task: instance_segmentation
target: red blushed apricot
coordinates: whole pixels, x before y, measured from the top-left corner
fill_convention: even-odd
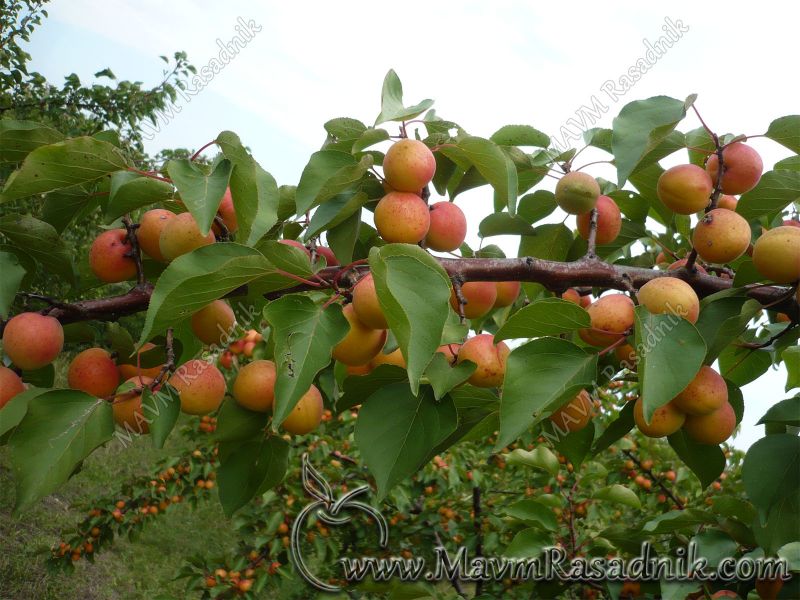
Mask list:
[[[424,239],[430,228],[430,211],[424,201],[416,194],[404,192],[391,192],[383,197],[379,202],[375,210],[374,219],[377,231],[384,240],[390,243],[404,243],[415,244]]]
[[[708,212],[698,223],[694,231],[692,241],[697,254],[706,262],[720,264],[728,263],[740,257],[749,247],[751,236],[751,231],[748,222],[736,212],[718,208]]]
[[[704,169],[694,164],[683,164],[671,168],[662,173],[657,182],[657,195],[663,204],[676,213],[686,215],[694,214],[708,206],[713,188],[712,179]]]
[[[89,348],[76,355],[69,366],[67,374],[69,388],[80,390],[98,397],[106,397],[114,393],[119,383],[119,370],[107,351],[101,348]]]
[[[132,247],[127,238],[127,232],[123,229],[116,229],[103,232],[94,241],[89,251],[89,264],[92,271],[99,280],[108,283],[114,283],[129,280],[136,277],[136,263],[131,256]]]
[[[685,389],[672,400],[673,404],[688,415],[699,416],[714,412],[728,402],[728,392],[726,383],[720,374],[710,367],[704,365]]]
[[[238,229],[238,223],[230,188],[227,188],[218,208],[218,213],[221,219],[230,233],[235,233]]]
[[[367,274],[356,283],[353,289],[352,296],[352,305],[356,315],[363,324],[373,329],[387,329],[388,325],[378,299],[372,274]]]
[[[191,213],[187,212],[177,215],[168,221],[162,230],[159,242],[161,253],[165,260],[169,261],[203,246],[209,245],[215,242],[214,234],[210,231],[204,236],[200,231],[198,225]]]
[[[490,334],[479,334],[465,341],[458,351],[457,363],[469,360],[477,365],[476,369],[467,381],[471,384],[478,387],[498,387],[502,385],[506,368],[506,361],[511,349],[503,342],[494,343],[494,336]]]
[[[421,141],[409,139],[403,139],[393,144],[386,153],[383,163],[384,174],[387,184],[394,190],[401,192],[408,192],[419,193],[433,178],[436,168],[435,158],[429,148]]]
[[[452,202],[442,201],[430,206],[430,226],[425,241],[428,248],[438,251],[453,251],[458,249],[464,241],[467,233],[467,223],[463,211]]]
[[[696,416],[692,415],[687,416],[686,421],[683,426],[687,434],[698,443],[712,445],[717,445],[727,440],[734,431],[736,424],[736,415],[729,402],[725,402],[720,408],[708,414]]]
[[[610,244],[616,239],[621,230],[622,222],[621,213],[619,208],[612,198],[602,195],[598,197],[596,205],[597,215],[597,224],[596,243],[599,245]],[[589,236],[591,211],[577,215],[576,219],[578,232],[583,239],[588,240]]]
[[[27,312],[14,316],[6,323],[2,339],[4,352],[16,366],[23,370],[33,370],[41,368],[49,364],[56,358],[63,348],[64,338],[63,328],[58,320],[53,317],[41,315],[37,313]]]
[[[800,221],[789,219],[791,220],[784,220],[782,223],[783,226],[787,226],[800,228]]]
[[[136,234],[139,245],[142,251],[153,259],[160,261],[165,260],[160,248],[160,235],[169,220],[176,216],[174,212],[164,209],[154,209],[146,212],[141,217],[139,227]]]
[[[321,394],[316,386],[311,385],[310,389],[303,395],[284,421],[281,423],[281,427],[288,432],[295,435],[304,435],[316,429],[321,421],[324,410],[324,406]]]
[[[586,390],[582,390],[577,396],[554,411],[549,418],[554,425],[562,431],[574,432],[583,429],[588,425],[592,418],[593,406],[591,398]]]
[[[800,228],[788,226],[780,226],[763,233],[755,243],[752,256],[755,267],[762,276],[777,283],[787,284],[800,280]]]
[[[137,369],[136,363],[132,364],[119,364],[118,367],[120,377],[125,380],[129,379],[137,375],[148,376],[146,377],[154,378],[158,376],[162,369],[163,365],[158,365],[153,367]],[[155,348],[154,344],[147,342],[142,347],[137,354],[137,357]]]
[[[512,305],[518,297],[521,290],[521,283],[517,281],[504,281],[502,282],[496,282],[497,297],[493,306],[493,308],[498,308]]]
[[[119,394],[112,403],[112,410],[115,423],[123,429],[141,435],[149,433],[149,424],[143,413],[141,392],[129,397],[128,392],[136,388],[142,388],[151,384],[154,379],[144,376],[128,378],[119,388]]]
[[[340,264],[338,260],[335,256],[333,252],[330,248],[323,246],[319,246],[315,249],[318,255],[325,258],[327,266],[337,266]]]
[[[671,314],[679,316],[693,323],[697,321],[699,315],[700,305],[699,298],[690,285],[679,279],[672,277],[658,277],[647,282],[639,289],[638,296],[640,304],[644,305],[651,314]]]
[[[436,352],[444,355],[448,363],[452,365],[456,363],[457,356],[460,348],[462,344],[454,343],[446,344],[438,347]]]
[[[332,355],[335,360],[351,366],[365,365],[381,351],[386,340],[387,333],[385,329],[372,329],[358,319],[352,304],[345,305],[342,312],[351,327],[343,340],[338,343],[333,349]]]
[[[688,259],[684,258],[676,261],[670,264],[667,268],[668,271],[674,271],[682,268],[686,266]],[[695,267],[697,271],[703,274],[708,274],[707,270],[703,267],[695,262]]]
[[[595,178],[586,173],[578,171],[574,171],[564,175],[558,182],[555,189],[555,200],[559,207],[567,213],[577,215],[591,211],[595,206],[600,193],[600,188]]]
[[[220,346],[224,340],[229,340],[232,331],[235,323],[235,315],[230,306],[224,300],[216,300],[192,315],[191,320],[191,327],[193,332],[204,344]]]
[[[735,211],[738,203],[737,197],[730,195],[725,194],[721,195],[717,202],[717,208],[721,208],[733,211]]]
[[[471,319],[482,317],[492,309],[497,299],[497,285],[493,282],[468,282],[461,285],[461,291],[466,303],[463,308],[465,317]],[[454,290],[451,290],[451,294],[450,303],[454,311],[459,314],[459,302]]]
[[[654,438],[664,437],[673,434],[683,426],[687,416],[681,411],[671,402],[658,408],[654,413],[650,423],[646,423],[643,413],[643,401],[641,397],[636,400],[634,407],[634,419],[637,427],[644,435]]]
[[[237,403],[245,408],[258,412],[268,412],[272,408],[274,400],[274,391],[277,375],[275,363],[269,360],[255,360],[240,369],[234,382],[232,393]]]
[[[299,249],[304,251],[309,258],[311,257],[311,253],[302,243],[296,240],[286,239],[282,240],[279,240],[279,243],[287,245],[292,246]]]
[[[724,148],[723,157],[724,168],[722,176],[722,184],[721,188],[724,193],[738,195],[753,189],[758,183],[763,171],[763,162],[759,154],[752,148],[741,142],[736,142]],[[716,154],[712,154],[706,164],[706,170],[713,182],[717,181],[719,160]]]
[[[629,329],[633,327],[634,321],[634,305],[632,300],[624,294],[611,294],[598,299],[586,309],[589,314],[592,328],[579,330],[580,337],[588,344],[601,347],[607,347],[622,338]]]
[[[209,413],[217,409],[223,400],[226,390],[226,386],[224,377],[217,367],[203,360],[193,359],[180,366],[169,380],[170,385],[178,392],[181,404],[181,410],[185,413],[195,415],[201,415]]]
[[[0,365],[0,410],[16,395],[25,391],[25,385],[20,377],[12,370],[4,366]]]
[[[562,299],[572,302],[586,309],[592,303],[590,295],[582,296],[577,290],[573,288],[568,288],[561,296]]]

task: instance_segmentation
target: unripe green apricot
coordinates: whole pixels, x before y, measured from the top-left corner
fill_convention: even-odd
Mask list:
[[[595,206],[601,192],[597,181],[585,172],[574,171],[564,175],[557,183],[555,191],[555,201],[567,213],[577,215],[591,211]]]

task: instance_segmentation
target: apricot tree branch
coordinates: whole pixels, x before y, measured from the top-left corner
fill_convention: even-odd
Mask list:
[[[587,243],[587,249],[586,256],[591,258],[596,256],[596,243],[598,223],[598,211],[596,207],[590,211],[589,231]]]
[[[639,459],[629,450],[623,450],[623,453],[636,463],[637,466],[654,481],[660,488],[673,502],[677,506],[679,510],[683,510],[685,507],[683,503],[677,498],[667,486],[665,486],[661,477],[655,475],[651,470],[644,467]]]
[[[453,291],[457,300],[458,308],[458,312],[461,324],[466,322],[464,307],[468,302],[462,291],[462,277],[456,276],[452,278]]]

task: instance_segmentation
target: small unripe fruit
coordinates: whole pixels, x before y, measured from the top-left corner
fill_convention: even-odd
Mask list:
[[[443,201],[430,205],[430,226],[425,241],[427,248],[438,251],[453,251],[458,249],[466,238],[467,228],[466,218],[462,210],[452,202]]]
[[[521,283],[517,281],[504,281],[500,282],[496,282],[496,290],[497,296],[493,306],[493,308],[499,308],[512,305],[518,297],[521,290]]]
[[[182,255],[190,252],[200,247],[212,244],[215,240],[213,232],[209,231],[205,236],[201,234],[197,223],[191,213],[186,212],[177,215],[173,218],[168,220],[162,231],[160,238],[160,250],[165,260],[170,261]]]
[[[218,208],[218,213],[221,219],[230,233],[235,233],[238,229],[238,224],[232,196],[230,188],[227,188]]]
[[[268,360],[255,360],[240,369],[234,382],[232,393],[238,404],[250,410],[258,412],[267,412],[272,408],[274,400],[274,389],[277,376],[275,362]]]
[[[657,183],[657,194],[662,203],[675,213],[686,215],[694,214],[708,206],[713,188],[713,181],[704,169],[694,164],[683,164],[671,168],[661,174]]]
[[[229,340],[235,321],[235,315],[230,306],[224,300],[215,300],[191,316],[191,326],[192,330],[199,340],[208,345],[222,345],[223,341]]]
[[[622,338],[629,329],[633,327],[634,321],[634,305],[632,300],[624,294],[611,294],[598,299],[586,309],[589,314],[592,328],[579,330],[580,337],[588,344],[601,347],[607,347]]]
[[[78,354],[69,365],[67,376],[69,387],[99,397],[105,397],[113,394],[119,384],[119,372],[117,367],[106,350],[99,348],[90,348]]]
[[[461,285],[461,292],[466,302],[463,308],[464,316],[469,319],[475,319],[483,316],[489,312],[493,307],[497,299],[497,285],[493,282],[468,282]],[[450,303],[454,311],[459,314],[459,302],[454,289],[451,292]]]
[[[637,427],[644,435],[654,438],[658,438],[670,435],[677,431],[683,426],[687,416],[681,411],[671,402],[656,409],[649,424],[645,421],[643,413],[643,400],[639,397],[634,406],[634,419]]]
[[[143,413],[142,400],[142,393],[138,392],[134,396],[128,397],[133,388],[142,388],[151,384],[154,379],[144,376],[130,378],[121,385],[119,394],[112,403],[112,410],[115,423],[124,430],[141,435],[149,433],[149,424]]]
[[[0,365],[0,410],[14,397],[18,394],[24,392],[26,388],[20,377],[12,370],[4,366]]]
[[[353,289],[352,296],[352,305],[356,315],[363,324],[374,329],[387,329],[388,325],[378,299],[372,274],[370,273],[359,279]]]
[[[728,401],[728,392],[726,383],[720,374],[710,367],[703,365],[695,377],[682,392],[672,400],[673,404],[688,415],[693,415],[697,416],[711,413],[720,408]]]
[[[752,259],[756,268],[761,275],[777,283],[791,283],[800,279],[800,228],[788,226],[780,226],[770,230],[763,232],[754,245]]]
[[[308,391],[303,395],[284,421],[281,423],[281,427],[288,432],[295,435],[304,435],[316,429],[322,418],[324,407],[321,394],[313,384]]]
[[[687,434],[698,443],[712,445],[717,445],[727,440],[734,431],[736,424],[736,415],[729,402],[725,402],[720,408],[708,414],[696,416],[692,415],[687,416],[686,421],[683,426]]]
[[[404,192],[391,192],[382,198],[375,209],[374,220],[378,234],[386,241],[390,243],[403,243],[416,244],[424,239],[430,228],[430,211],[424,201],[416,194]]]
[[[152,378],[157,377],[161,371],[163,365],[158,365],[153,367],[137,369],[136,363],[132,364],[119,364],[118,367],[120,377],[125,380],[138,375],[146,376]],[[137,353],[137,358],[156,347],[154,344],[147,341]]]
[[[695,228],[693,235],[693,246],[701,258],[707,262],[720,264],[729,263],[744,254],[750,244],[751,232],[748,222],[736,212],[717,208],[706,214],[699,222]]]
[[[386,153],[383,163],[384,174],[387,184],[394,190],[402,192],[410,192],[419,193],[432,179],[435,173],[436,165],[435,159],[429,148],[421,141],[409,139],[402,139],[392,145]]]
[[[591,175],[578,171],[565,174],[558,182],[555,191],[555,201],[566,213],[577,215],[591,211],[595,206],[601,193],[598,183]]]
[[[692,323],[696,322],[699,315],[700,305],[699,298],[690,285],[679,279],[672,277],[658,277],[647,282],[639,289],[638,296],[640,304],[645,306],[651,314],[670,314],[682,317]]]
[[[721,208],[733,211],[736,211],[736,209],[738,202],[737,198],[734,196],[725,194],[720,196],[717,202],[717,208]]]
[[[754,188],[759,181],[763,170],[763,163],[759,154],[752,148],[741,142],[737,142],[724,148],[723,153],[724,170],[722,176],[722,191],[727,194],[742,194]],[[706,169],[712,181],[716,184],[718,172],[718,158],[716,154],[712,154],[706,164]]]
[[[595,207],[597,211],[597,220],[596,243],[599,245],[610,244],[616,239],[621,230],[622,222],[621,213],[619,208],[612,198],[602,195],[597,198],[597,203]],[[591,211],[577,215],[576,219],[578,232],[583,239],[589,240]]]
[[[344,339],[333,348],[332,356],[336,360],[350,366],[364,365],[380,352],[386,340],[387,331],[382,329],[378,330],[369,327],[361,322],[356,315],[352,304],[347,304],[342,311],[350,326],[350,329]]]
[[[503,342],[494,343],[494,336],[490,334],[479,334],[467,340],[458,351],[457,363],[468,360],[473,362],[478,366],[467,381],[471,384],[478,387],[498,387],[502,385],[506,367],[506,361],[511,349]]]
[[[131,257],[132,247],[127,238],[127,232],[123,229],[113,229],[100,234],[94,241],[89,251],[89,264],[92,271],[97,278],[106,283],[115,283],[133,279],[137,274],[135,260]]]
[[[153,209],[144,213],[140,220],[140,225],[136,233],[138,242],[142,251],[155,260],[161,261],[165,260],[160,248],[160,239],[161,233],[168,222],[176,216],[174,212],[164,209]]]
[[[56,358],[63,348],[64,338],[63,328],[58,320],[53,317],[41,315],[37,313],[25,312],[12,317],[6,324],[3,334],[3,351],[18,368],[25,370],[33,370],[41,368],[49,364]]]
[[[554,411],[549,418],[559,430],[573,432],[578,431],[586,427],[591,420],[593,407],[591,398],[586,390],[582,390],[577,396]]]
[[[201,415],[209,413],[217,409],[221,403],[226,391],[225,379],[217,367],[203,360],[193,359],[180,366],[169,380],[170,385],[178,392],[181,404],[181,410],[185,413],[195,415]]]

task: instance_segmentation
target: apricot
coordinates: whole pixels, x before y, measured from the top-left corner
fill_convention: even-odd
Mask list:
[[[738,204],[738,200],[735,196],[731,195],[723,194],[718,199],[717,204],[717,208],[721,208],[733,211],[735,211]]]
[[[759,154],[752,148],[741,142],[736,142],[724,148],[723,153],[723,161],[724,167],[722,176],[721,189],[726,194],[742,194],[754,188],[759,181],[763,171],[763,163]],[[718,158],[716,154],[712,154],[706,164],[706,170],[712,181],[716,184],[718,173]]]
[[[268,412],[272,408],[274,400],[274,390],[277,376],[275,362],[268,360],[254,360],[240,369],[233,384],[232,394],[237,403],[247,409],[258,412]]]
[[[457,357],[461,344],[453,343],[449,344],[445,344],[437,348],[436,352],[444,355],[446,359],[449,364],[455,364]]]
[[[18,394],[25,391],[25,386],[21,378],[12,370],[4,366],[0,365],[0,410],[14,397]]]
[[[202,235],[195,219],[188,211],[177,215],[169,220],[162,230],[159,241],[161,253],[165,260],[170,261],[197,248],[214,243],[215,239],[213,232],[209,231],[206,235]]]
[[[681,411],[671,402],[656,409],[649,424],[645,421],[643,413],[643,401],[641,397],[636,400],[634,407],[634,419],[637,427],[644,435],[654,438],[658,438],[670,435],[679,430],[686,420],[686,415]]]
[[[386,242],[416,244],[425,238],[430,226],[430,212],[425,202],[416,194],[404,192],[390,192],[379,201],[374,214],[374,221],[379,234]]]
[[[521,290],[521,283],[517,281],[503,281],[499,282],[496,282],[496,287],[497,297],[492,308],[499,308],[512,305],[518,297]]]
[[[784,584],[783,580],[779,578],[773,579],[756,579],[755,588],[761,600],[777,600],[779,594]]]
[[[590,296],[582,296],[577,290],[573,288],[568,288],[561,296],[562,299],[572,302],[586,309],[592,302]]]
[[[791,283],[800,279],[800,228],[789,226],[780,226],[764,232],[754,244],[752,257],[755,267],[762,276],[777,283]]]
[[[463,211],[454,203],[446,201],[441,201],[430,206],[430,226],[425,241],[427,248],[438,251],[453,251],[458,249],[465,240],[467,231],[467,222]]]
[[[693,234],[692,243],[699,256],[706,262],[722,264],[731,262],[741,256],[749,247],[751,236],[751,231],[748,223],[740,214],[724,209],[717,208],[708,212],[698,223]]]
[[[694,164],[681,164],[673,167],[662,173],[657,182],[657,195],[663,204],[675,213],[689,215],[704,209],[710,203],[710,196],[713,190],[713,181],[704,169]]]
[[[393,351],[389,353],[380,352],[371,360],[370,365],[372,368],[376,368],[381,365],[386,364],[397,366],[404,369],[408,367],[399,347]]]
[[[333,252],[330,248],[323,246],[319,246],[315,249],[318,255],[325,258],[327,266],[337,266],[340,264],[338,260]]]
[[[281,240],[277,240],[282,244],[292,246],[304,251],[310,260],[311,255],[310,251],[300,242],[296,240],[288,239]]]
[[[728,392],[726,383],[720,374],[710,367],[704,365],[685,389],[672,400],[673,404],[688,415],[699,416],[711,413],[718,409],[728,402]]]
[[[591,328],[579,330],[579,335],[587,344],[602,347],[607,347],[625,336],[625,332],[632,328],[634,323],[634,305],[632,300],[624,294],[611,294],[600,298],[595,301],[586,309],[590,316]]]
[[[322,397],[316,386],[312,385],[308,391],[303,395],[284,421],[281,423],[281,427],[289,433],[296,435],[303,435],[312,431],[317,428],[322,419],[324,408]]]
[[[140,225],[136,233],[138,242],[142,251],[155,260],[161,261],[165,260],[160,247],[160,239],[161,233],[168,222],[176,216],[174,212],[164,209],[153,209],[144,213],[140,220]]]
[[[178,392],[181,405],[181,410],[185,413],[195,415],[201,415],[209,413],[217,409],[223,400],[226,390],[225,379],[217,367],[205,361],[198,359],[193,359],[180,366],[169,380],[170,385]]]
[[[667,271],[672,271],[680,269],[686,266],[689,258],[683,258],[676,261],[672,263],[667,267]],[[704,274],[708,274],[707,270],[701,265],[700,266],[696,261],[694,265],[698,272]]]
[[[128,379],[137,375],[136,374],[153,378],[158,376],[162,369],[163,365],[158,365],[153,367],[137,369],[136,363],[132,364],[122,364],[118,365],[119,374],[122,379]],[[156,346],[152,343],[146,342],[138,352],[136,356],[140,358],[142,354],[152,350]]]
[[[58,320],[52,317],[30,312],[25,312],[12,317],[6,324],[2,338],[4,352],[13,363],[22,370],[33,370],[41,368],[49,364],[56,358],[63,348],[64,338],[63,328]]]
[[[119,370],[107,351],[101,348],[89,348],[76,355],[69,365],[67,375],[68,384],[70,388],[83,391],[89,394],[99,397],[106,397],[114,393],[119,383]]]
[[[345,337],[333,348],[332,355],[335,360],[351,366],[364,365],[377,355],[381,350],[386,340],[387,333],[385,329],[372,329],[359,320],[351,303],[343,307],[343,314],[350,325],[350,329]]]
[[[651,314],[673,314],[681,317],[695,324],[699,316],[700,304],[699,298],[690,285],[682,280],[672,277],[658,277],[647,282],[639,289],[638,298],[640,304],[646,307]]]
[[[791,219],[787,219],[789,220],[784,220],[782,223],[783,226],[787,226],[796,227],[800,228],[800,221]]]
[[[466,302],[463,308],[465,318],[473,319],[481,317],[488,313],[493,307],[497,299],[497,285],[493,282],[468,282],[461,285],[461,292]],[[454,289],[451,292],[450,303],[454,311],[459,314],[459,302]]]
[[[479,334],[465,341],[458,351],[457,363],[469,360],[478,366],[468,380],[470,384],[479,387],[499,387],[503,382],[506,366],[506,361],[511,349],[503,342],[494,343],[494,336],[490,334]]]
[[[384,329],[388,328],[388,324],[381,308],[375,288],[373,276],[369,273],[359,279],[353,289],[352,298],[352,305],[356,315],[363,324],[373,329]]]
[[[566,213],[577,215],[591,211],[595,206],[601,193],[598,183],[591,175],[578,171],[565,174],[558,182],[555,189],[555,201]]]
[[[573,432],[581,430],[587,426],[591,420],[593,406],[591,398],[586,390],[582,390],[576,397],[562,405],[551,414],[549,418],[561,431]]]
[[[116,283],[136,278],[136,264],[132,256],[132,247],[127,238],[127,232],[123,229],[115,229],[106,231],[99,235],[92,244],[88,254],[90,269],[99,280],[108,283]]]
[[[734,431],[736,424],[736,415],[729,402],[725,402],[722,406],[710,413],[702,415],[688,415],[683,426],[687,434],[698,443],[712,445],[717,445],[728,439]]]
[[[610,244],[615,240],[621,231],[622,221],[621,213],[619,208],[612,198],[604,195],[599,196],[595,207],[597,211],[597,220],[596,243],[599,245]],[[577,228],[578,232],[583,239],[588,240],[589,238],[591,211],[586,213],[578,214],[576,218]]]
[[[131,397],[126,397],[126,392],[128,392],[133,388],[139,388],[150,385],[153,381],[152,378],[144,376],[132,377],[124,382],[119,389],[119,396],[115,398],[112,405],[113,418],[117,425],[126,430],[140,435],[149,433],[149,424],[143,413],[142,400],[142,394],[140,392]]]
[[[238,222],[230,188],[227,188],[222,198],[218,209],[218,213],[221,219],[230,233],[235,233],[238,229]]]
[[[615,355],[617,359],[621,364],[621,366],[632,371],[636,370],[638,362],[638,357],[634,348],[629,344],[626,343],[614,349]]]
[[[224,300],[215,300],[192,315],[191,320],[191,327],[193,332],[199,340],[208,345],[222,345],[224,341],[229,341],[235,322],[235,316],[230,306]]]
[[[358,365],[354,366],[346,365],[346,371],[347,375],[354,376],[358,376],[365,375],[369,374],[372,370],[372,366],[371,362],[363,365]]]
[[[383,162],[383,169],[386,182],[394,191],[419,193],[432,179],[435,173],[436,165],[435,159],[430,149],[421,141],[409,139],[402,139],[392,145],[386,153]]]

